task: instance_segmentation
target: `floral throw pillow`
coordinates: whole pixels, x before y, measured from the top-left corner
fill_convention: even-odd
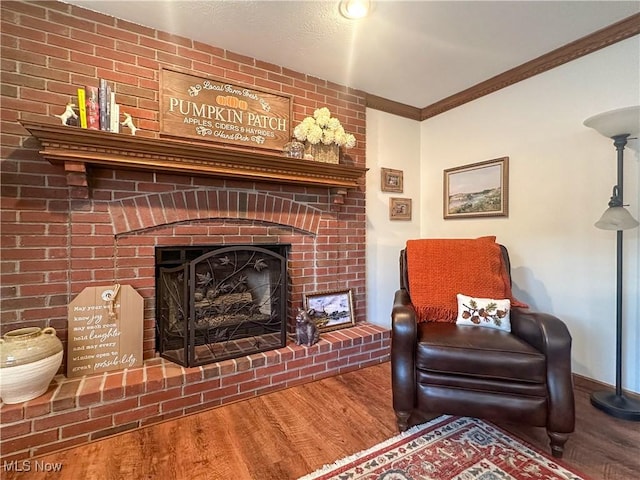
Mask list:
[[[510,318],[510,311],[511,305],[509,299],[499,299],[477,298],[472,297],[461,294],[457,294],[458,312],[456,324],[461,325],[472,325],[497,329],[509,332],[511,331]]]

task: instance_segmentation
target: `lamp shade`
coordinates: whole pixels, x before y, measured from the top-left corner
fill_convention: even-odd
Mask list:
[[[640,106],[634,106],[608,111],[588,118],[583,122],[585,126],[594,129],[604,136],[611,138],[615,136],[624,134],[635,135],[640,133]]]
[[[602,216],[595,224],[596,228],[607,230],[622,230],[631,229],[637,227],[640,223],[634,219],[627,209],[621,206],[617,206],[613,207],[610,207],[604,212]]]

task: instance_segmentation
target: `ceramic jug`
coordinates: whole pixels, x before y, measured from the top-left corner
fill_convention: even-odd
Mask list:
[[[0,340],[0,396],[3,402],[9,404],[21,403],[44,394],[60,366],[63,358],[63,345],[56,335],[55,329],[51,327],[42,329],[38,327],[27,327],[7,332]]]

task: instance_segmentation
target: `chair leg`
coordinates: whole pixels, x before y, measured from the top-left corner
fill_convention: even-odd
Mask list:
[[[411,412],[397,411],[395,411],[397,422],[398,427],[400,432],[405,432],[408,428],[408,421],[411,414]]]
[[[564,450],[564,445],[569,438],[569,434],[563,433],[546,431],[550,439],[551,450],[553,457],[562,458]]]

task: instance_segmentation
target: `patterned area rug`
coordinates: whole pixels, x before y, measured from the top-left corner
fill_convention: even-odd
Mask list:
[[[306,476],[299,480],[505,480],[509,479],[520,480],[587,480],[585,476],[573,472],[552,458],[514,438],[498,428],[481,420],[463,417],[442,416],[430,422],[414,427],[408,431],[370,449],[339,461]]]

